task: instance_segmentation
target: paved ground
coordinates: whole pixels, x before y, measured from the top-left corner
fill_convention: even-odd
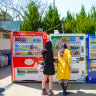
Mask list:
[[[9,65],[3,68],[0,68],[0,88],[2,88],[11,83],[11,66]]]
[[[41,96],[41,83],[12,83],[11,80],[11,75],[10,77],[11,71],[9,70],[11,70],[10,66],[8,66],[2,69],[0,69],[0,88],[5,88],[5,91],[0,94],[0,96]],[[70,95],[67,96],[96,96],[96,84],[94,83],[69,83],[68,90],[69,93],[70,91]],[[61,92],[61,88],[58,83],[53,83],[53,86],[54,96],[63,96]],[[47,87],[46,88],[48,89],[48,83],[46,85]]]

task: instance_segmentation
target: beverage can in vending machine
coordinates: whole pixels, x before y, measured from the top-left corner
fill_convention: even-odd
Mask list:
[[[32,51],[30,51],[30,55],[32,55]]]
[[[33,54],[34,54],[31,50],[33,56]]]
[[[22,42],[24,42],[24,37],[22,37]]]
[[[33,40],[34,43],[36,43],[35,37]]]
[[[23,37],[23,42],[26,42],[26,37]]]
[[[30,55],[30,51],[28,51],[28,55]]]
[[[24,43],[24,50],[26,50],[26,45]]]
[[[15,41],[17,41],[17,37],[15,37]]]
[[[22,50],[24,50],[24,45],[22,43]]]
[[[30,50],[32,50],[32,45],[30,45]]]
[[[26,50],[28,50],[28,47],[26,43]]]
[[[23,52],[21,50],[21,55],[23,55]]]
[[[15,55],[17,55],[17,52],[15,50]]]
[[[18,37],[16,37],[16,41],[18,41]]]
[[[20,41],[20,37],[17,37],[17,41],[21,42]]]
[[[19,37],[19,41],[21,42],[22,41],[21,38],[23,37]]]
[[[30,45],[28,45],[28,50],[30,50]]]
[[[24,55],[24,51],[22,51],[22,55]]]
[[[30,39],[28,36],[28,43]]]
[[[21,55],[21,51],[19,52],[20,54],[18,55]]]
[[[27,36],[26,38],[26,44],[27,42]]]
[[[25,51],[25,55],[27,55],[27,51]]]

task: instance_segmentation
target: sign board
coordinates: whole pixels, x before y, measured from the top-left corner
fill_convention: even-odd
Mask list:
[[[58,30],[54,30],[54,34],[59,34],[59,31]]]
[[[38,28],[38,32],[43,32],[43,28]]]

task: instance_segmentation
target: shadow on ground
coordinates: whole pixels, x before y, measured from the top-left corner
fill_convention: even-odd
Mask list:
[[[9,66],[5,66],[4,68],[0,68],[0,73],[3,73],[1,74],[0,75],[0,80],[5,78],[11,75],[11,65],[7,65]]]
[[[85,93],[81,91],[77,91],[77,93],[69,92],[69,95],[67,95],[67,96],[96,96],[96,94],[93,94],[93,93]],[[53,96],[64,96],[64,95],[62,95],[62,93],[61,92]],[[66,95],[65,95],[66,96]]]
[[[0,88],[0,96],[4,96],[4,94],[1,94],[6,90],[4,88]]]
[[[68,86],[68,90],[78,90],[82,89],[83,90],[96,90],[96,83],[78,83],[80,82],[76,83],[75,82],[73,83],[69,83]],[[15,84],[24,86],[33,88],[37,89],[41,89],[42,85],[41,83],[30,83],[26,82],[28,83],[15,83]],[[53,90],[61,90],[61,89],[60,85],[56,82],[57,83],[53,83]],[[48,83],[46,83],[46,87],[48,90]]]
[[[94,83],[69,83],[68,88],[68,90],[67,91],[71,93],[67,96],[96,96],[96,91],[95,93],[93,92],[94,93],[90,92],[90,91],[94,90],[92,91],[96,90],[96,84]],[[42,84],[40,83],[15,83],[15,84],[28,87],[37,89],[41,90],[42,88]],[[57,83],[53,83],[53,89],[55,92],[54,96],[63,96],[62,93],[62,91],[60,85]],[[48,89],[48,82],[46,85],[46,89]],[[58,91],[61,91],[59,94]],[[76,92],[73,91],[77,90],[76,91]],[[84,91],[85,92],[82,91],[83,89]],[[47,94],[46,96],[48,96]]]

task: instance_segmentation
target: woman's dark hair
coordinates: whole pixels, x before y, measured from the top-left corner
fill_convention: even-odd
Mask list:
[[[50,40],[49,40],[45,42],[45,49],[51,50],[52,48],[52,44]]]
[[[63,45],[61,45],[61,49],[64,48],[62,49],[67,49],[67,45],[65,44]]]
[[[67,49],[67,46],[68,45],[64,44],[64,49]]]

